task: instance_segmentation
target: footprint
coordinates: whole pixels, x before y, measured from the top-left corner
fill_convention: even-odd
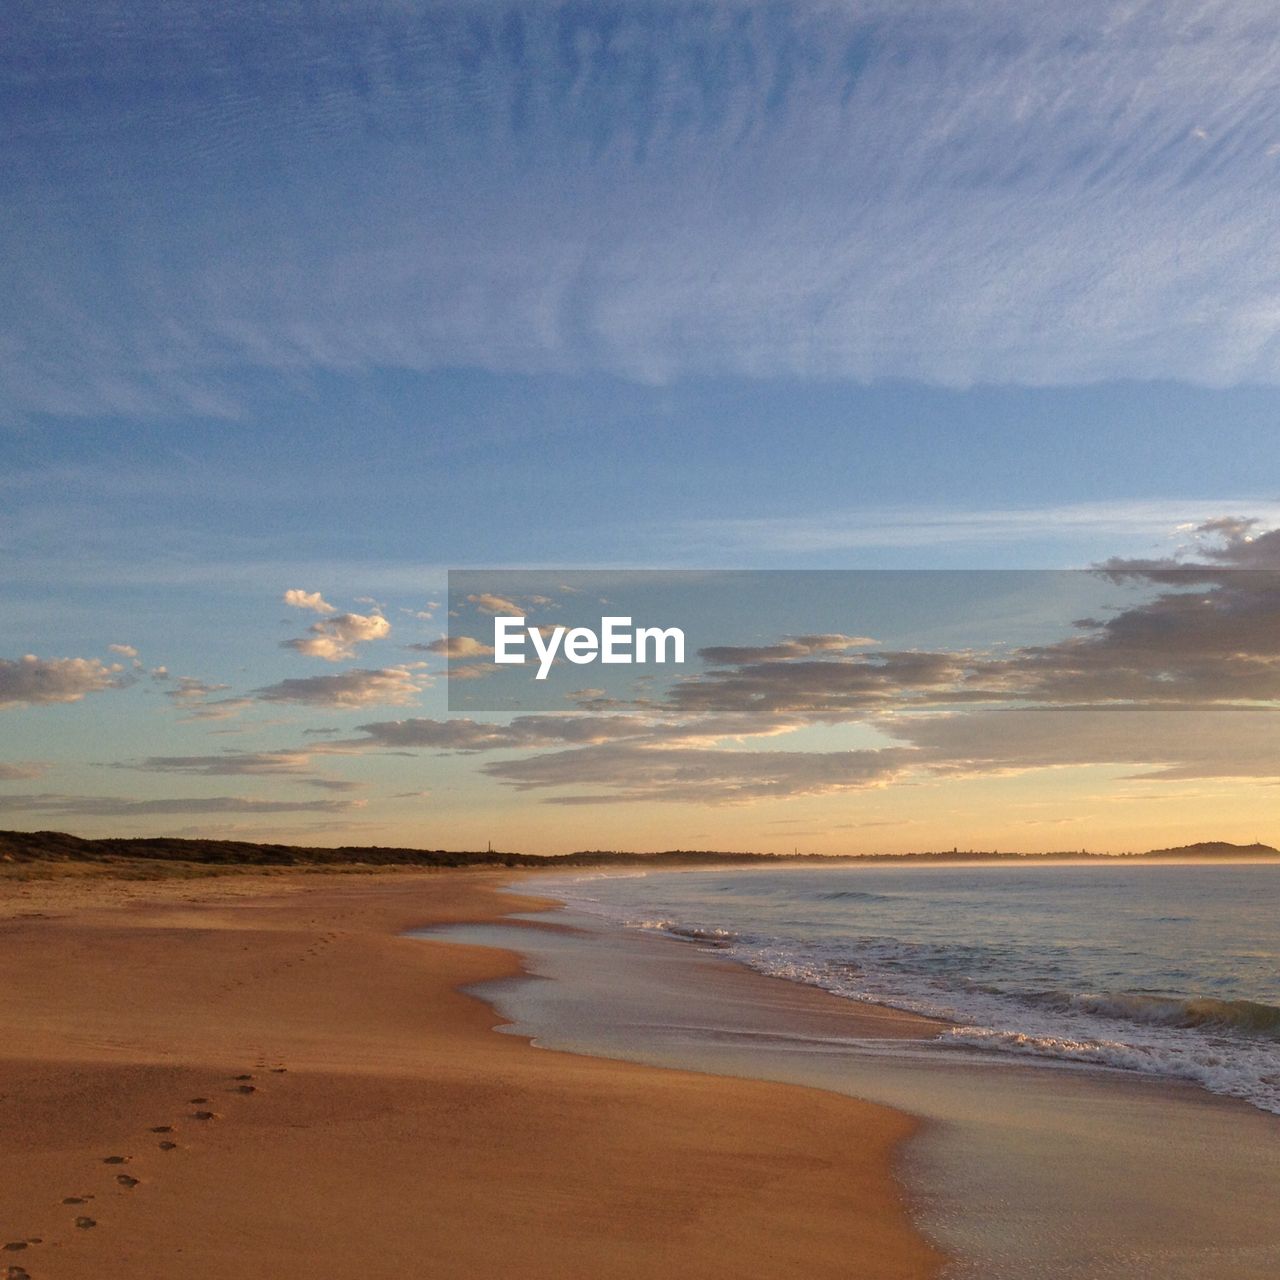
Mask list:
[[[273,1073],[285,1073],[287,1070],[287,1068],[280,1066],[271,1068]]]
[[[217,1116],[215,1112],[206,1110],[199,1110],[192,1113],[193,1118],[204,1121],[215,1119]]]
[[[65,1205],[70,1205],[85,1204],[95,1197],[90,1196],[72,1196],[64,1198],[62,1202]]]
[[[158,1145],[159,1149],[167,1151],[179,1148],[178,1145],[175,1141],[161,1141]]]
[[[250,1081],[254,1078],[251,1074],[245,1073],[243,1074],[239,1074],[233,1078],[237,1081]]]
[[[116,1175],[116,1182],[120,1185],[126,1188],[132,1188],[138,1185],[140,1181],[138,1178],[125,1174]]]
[[[196,1097],[189,1100],[190,1105],[198,1105],[207,1103],[209,1101],[207,1097]]]
[[[97,1223],[95,1219],[85,1216],[80,1216],[75,1219],[75,1227],[82,1229],[88,1229],[96,1227]]]
[[[118,1165],[127,1163],[131,1157],[119,1155],[113,1155],[103,1158],[102,1163],[110,1165]]]
[[[236,1092],[246,1095],[256,1093],[256,1086],[249,1084],[241,1084],[236,1087]]]
[[[162,1134],[163,1133],[170,1133],[174,1131],[173,1126],[169,1125],[159,1125],[152,1127],[149,1131],[152,1133]]]
[[[7,1280],[31,1280],[30,1273],[26,1271],[23,1267],[16,1265],[11,1265],[6,1268],[5,1276]]]
[[[24,1240],[6,1243],[3,1247],[3,1251],[15,1252],[24,1250],[28,1248],[28,1242]]]

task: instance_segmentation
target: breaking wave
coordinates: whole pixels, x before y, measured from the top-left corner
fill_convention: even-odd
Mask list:
[[[886,1005],[944,1020],[938,1046],[1090,1065],[1182,1080],[1280,1114],[1280,1004],[1278,1000],[1275,882],[1266,872],[1176,868],[1166,873],[1058,869],[1051,880],[1024,873],[866,871],[654,877],[641,881],[598,880],[567,895],[593,913],[719,952],[771,976],[815,986],[848,999]]]

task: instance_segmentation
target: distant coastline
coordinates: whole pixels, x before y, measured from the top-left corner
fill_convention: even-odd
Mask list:
[[[0,831],[0,865],[38,867],[54,864],[78,864],[125,871],[138,875],[171,874],[183,868],[196,875],[243,868],[285,867],[327,869],[389,868],[702,866],[801,863],[987,863],[1106,862],[1144,860],[1232,861],[1280,859],[1280,850],[1259,841],[1245,846],[1224,841],[1203,841],[1182,846],[1119,854],[1069,850],[1040,853],[961,849],[894,854],[880,853],[841,855],[762,853],[745,851],[669,850],[646,852],[586,850],[556,855],[540,855],[508,851],[423,849],[375,846],[323,847],[169,837],[89,839],[58,831]]]

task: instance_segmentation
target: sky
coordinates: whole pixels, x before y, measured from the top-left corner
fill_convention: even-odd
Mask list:
[[[993,0],[834,4],[60,4],[17,4],[0,57],[3,271],[0,299],[0,827],[453,847],[718,847],[837,852],[960,846],[1138,848],[1210,837],[1280,840],[1268,820],[1264,729],[1271,707],[1270,590],[1223,573],[1272,568],[1280,508],[1280,256],[1270,214],[1280,173],[1280,90],[1271,6],[1253,2],[1039,6]],[[794,645],[765,666],[819,669],[802,705],[726,734],[668,732],[688,712],[665,692],[614,740],[566,742],[500,711],[449,712],[449,569],[851,571],[827,607],[792,592],[690,616],[711,650]],[[887,640],[885,610],[867,609],[858,571],[1087,569],[1112,560],[1211,566],[1220,576],[1169,584],[1145,569],[1097,621],[1154,625],[1140,663],[1069,613],[1075,592],[1113,591],[1115,579],[1082,572],[1040,611],[1034,638],[960,574]],[[1113,670],[1096,688],[1027,683],[1011,652],[1075,642]],[[1212,760],[1168,756],[1157,681],[1176,684]],[[870,665],[900,681],[875,708],[841,706],[841,681]],[[1198,596],[1223,630],[1189,645],[1161,594]],[[933,654],[932,710],[901,737],[920,689],[887,652]],[[951,701],[992,652],[1002,655],[1000,698],[962,708]],[[569,721],[634,717],[613,692],[542,710]],[[693,655],[687,685],[741,687],[762,675]],[[1231,653],[1258,665],[1246,695],[1224,692],[1219,677]],[[815,630],[877,642],[800,654],[793,640]],[[909,768],[882,756],[860,777],[849,752],[914,750]],[[1030,725],[1078,721],[1060,755]],[[468,722],[508,729],[480,751]],[[946,630],[956,594],[974,627]],[[975,748],[977,733],[995,734],[1008,756]]]

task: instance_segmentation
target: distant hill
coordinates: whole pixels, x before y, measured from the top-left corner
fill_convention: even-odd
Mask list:
[[[1145,858],[1181,858],[1204,859],[1226,858],[1237,859],[1280,857],[1280,850],[1259,842],[1247,845],[1239,845],[1223,841],[1204,841],[1188,845],[1154,850],[1137,856]]]

